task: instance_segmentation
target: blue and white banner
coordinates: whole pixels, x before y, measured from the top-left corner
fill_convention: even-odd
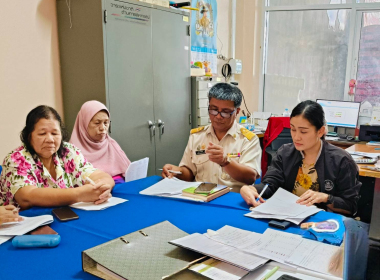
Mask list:
[[[192,11],[191,22],[191,59],[193,64],[200,65],[198,62],[202,63],[203,68],[206,70],[206,74],[217,73],[217,0],[192,0],[191,3],[193,8],[198,8],[200,11]]]

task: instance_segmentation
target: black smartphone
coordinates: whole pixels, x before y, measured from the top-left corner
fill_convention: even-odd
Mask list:
[[[270,221],[269,222],[269,226],[281,229],[285,229],[289,227],[291,223],[288,221],[282,221],[272,220]]]
[[[61,221],[67,221],[77,219],[80,217],[69,207],[67,206],[65,207],[57,208],[52,210],[52,213]]]
[[[302,279],[292,276],[285,274],[276,279],[279,280],[302,280]]]
[[[209,194],[217,185],[218,184],[212,183],[201,183],[194,191],[194,193],[199,194]]]

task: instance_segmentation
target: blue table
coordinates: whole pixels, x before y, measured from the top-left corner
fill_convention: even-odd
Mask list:
[[[196,202],[184,200],[138,195],[139,191],[157,182],[161,177],[155,176],[140,180],[115,186],[113,196],[129,199],[129,201],[101,211],[86,211],[74,209],[80,218],[69,222],[62,222],[55,220],[50,226],[61,235],[61,243],[58,247],[49,249],[44,248],[36,249],[17,249],[13,247],[10,241],[0,245],[0,279],[99,279],[82,271],[81,252],[118,237],[166,220],[188,233],[204,232],[208,229],[216,230],[225,225],[229,225],[256,232],[262,233],[267,229],[268,225],[266,221],[249,218],[243,215],[248,212],[248,207],[244,202],[239,194],[230,193],[209,203]],[[51,213],[52,208],[45,208],[35,207],[20,214],[26,216],[33,216]],[[321,213],[317,220],[335,217],[342,216],[330,213]],[[292,226],[286,231],[299,234],[303,232],[298,227]]]

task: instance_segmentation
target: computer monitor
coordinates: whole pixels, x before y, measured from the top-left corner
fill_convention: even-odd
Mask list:
[[[317,99],[317,103],[321,105],[324,111],[327,125],[336,127],[356,128],[357,124],[360,107],[360,102],[338,101],[333,100],[329,100]]]

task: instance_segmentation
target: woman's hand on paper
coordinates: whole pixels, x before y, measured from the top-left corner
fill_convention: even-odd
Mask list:
[[[101,192],[99,199],[94,202],[96,204],[100,204],[106,201],[110,198],[112,197],[111,191],[113,187],[106,182],[102,180],[97,180],[99,181],[95,182],[94,189],[96,190],[100,190]]]
[[[243,198],[248,205],[251,205],[255,207],[260,205],[260,204],[265,202],[263,198],[260,198],[257,202],[256,200],[259,196],[259,194],[254,186],[249,185],[245,185],[240,189],[240,193]]]
[[[99,204],[104,202],[108,200],[108,199],[112,197],[111,193],[111,189],[112,189],[109,185],[102,182],[96,182],[95,185],[89,184],[84,185],[77,188],[76,188],[79,193],[78,196],[78,202],[94,202],[95,204]]]
[[[0,225],[4,223],[21,221],[24,219],[18,215],[18,208],[12,205],[8,205],[6,206],[0,206]]]
[[[308,190],[300,196],[300,197],[296,202],[302,205],[310,206],[315,204],[322,203],[326,203],[328,199],[328,194],[323,193],[310,190]]]

